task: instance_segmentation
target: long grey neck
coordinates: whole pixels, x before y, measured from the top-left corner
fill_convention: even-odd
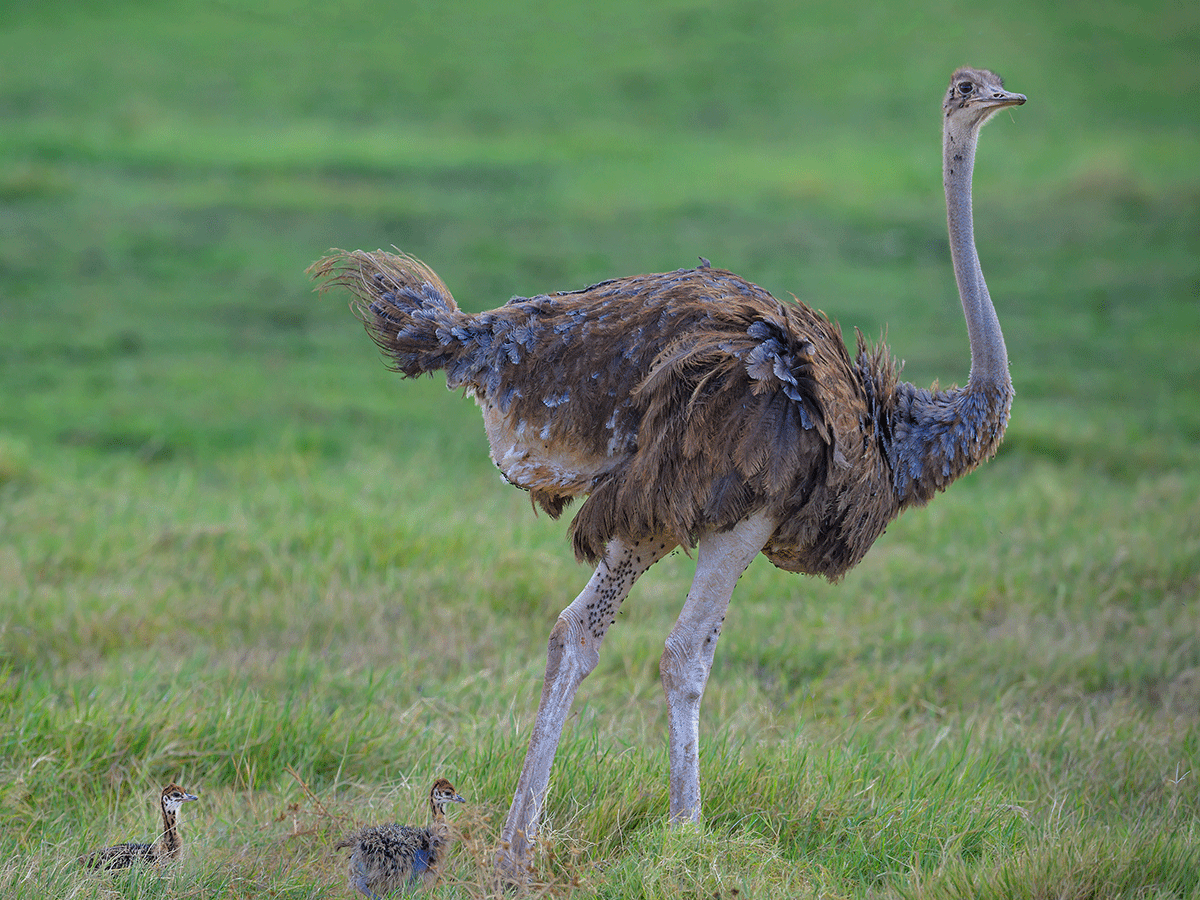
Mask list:
[[[973,237],[971,183],[977,129],[964,131],[947,126],[944,136],[944,180],[952,260],[970,340],[971,372],[965,389],[923,390],[906,383],[896,383],[890,419],[891,439],[888,450],[895,492],[902,507],[928,502],[932,495],[994,454],[1006,427],[1013,393],[1003,335],[981,271]]]
[[[1001,329],[982,272],[974,240],[971,188],[978,129],[963,130],[946,127],[943,141],[943,176],[946,200],[948,228],[953,266],[967,326],[972,359],[968,390],[990,384],[1010,384],[1007,353]]]

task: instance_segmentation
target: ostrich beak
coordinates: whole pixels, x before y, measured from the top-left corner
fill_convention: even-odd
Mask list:
[[[987,94],[984,94],[974,99],[972,103],[992,109],[1000,109],[1024,104],[1027,99],[1025,95],[1000,89],[996,89]]]

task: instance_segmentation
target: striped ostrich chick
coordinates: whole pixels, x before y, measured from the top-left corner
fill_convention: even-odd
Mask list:
[[[465,802],[446,778],[439,778],[432,786],[429,797],[430,819],[427,828],[394,823],[362,829],[347,836],[335,845],[338,849],[351,848],[348,870],[349,883],[368,898],[379,898],[396,891],[406,891],[418,887],[428,887],[435,882],[456,837],[445,817],[447,804]]]
[[[160,800],[162,819],[162,831],[153,843],[123,843],[97,850],[80,858],[80,862],[89,868],[107,870],[127,868],[135,865],[168,863],[179,858],[182,848],[182,842],[178,827],[178,814],[184,803],[199,800],[198,796],[188,792],[177,784],[171,783],[162,789]]]

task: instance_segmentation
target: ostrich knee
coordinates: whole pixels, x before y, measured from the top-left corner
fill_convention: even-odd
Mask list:
[[[599,640],[588,631],[571,610],[567,609],[560,614],[550,634],[548,641],[544,691],[567,685],[573,690],[597,667],[599,659]]]
[[[709,671],[700,653],[673,634],[667,641],[660,662],[660,676],[669,706],[686,710],[699,707],[707,681]]]
[[[660,663],[660,675],[668,707],[672,776],[672,787],[675,782],[675,772],[679,764],[691,769],[691,760],[695,759],[698,768],[698,727],[701,702],[708,678],[712,655],[708,654],[707,659],[693,647],[672,635],[667,641]],[[698,787],[697,783],[696,817],[699,813]]]

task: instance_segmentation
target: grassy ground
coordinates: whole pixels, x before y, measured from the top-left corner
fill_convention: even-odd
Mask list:
[[[1195,11],[1186,4],[1091,4],[1085,11],[1021,1],[986,11],[931,0],[912,9],[759,3],[425,5],[249,3],[113,3],[89,12],[52,0],[6,8],[0,39],[0,717],[0,895],[82,897],[349,896],[333,842],[355,823],[419,818],[430,781],[446,774],[472,802],[457,814],[464,841],[442,895],[486,896],[489,858],[521,763],[553,619],[584,582],[557,524],[531,515],[526,497],[497,483],[474,407],[433,381],[404,383],[386,371],[341,302],[314,299],[302,270],[328,247],[399,246],[431,262],[467,309],[620,274],[685,266],[702,254],[784,296],[790,291],[873,337],[884,329],[915,383],[966,378],[966,338],[950,272],[941,211],[937,107],[949,70],[965,61],[998,69],[1031,101],[985,131],[976,178],[977,232],[1019,391],[1008,436],[997,460],[892,527],[860,567],[836,587],[753,564],[737,590],[704,704],[702,764],[707,820],[702,832],[667,831],[665,721],[656,660],[689,581],[690,559],[673,555],[637,586],[580,696],[555,767],[537,872],[549,897],[1188,897],[1200,894],[1200,473],[1200,196]],[[153,796],[170,779],[202,795],[183,812],[187,859],[171,872],[94,878],[71,863],[89,847],[153,835]]]

